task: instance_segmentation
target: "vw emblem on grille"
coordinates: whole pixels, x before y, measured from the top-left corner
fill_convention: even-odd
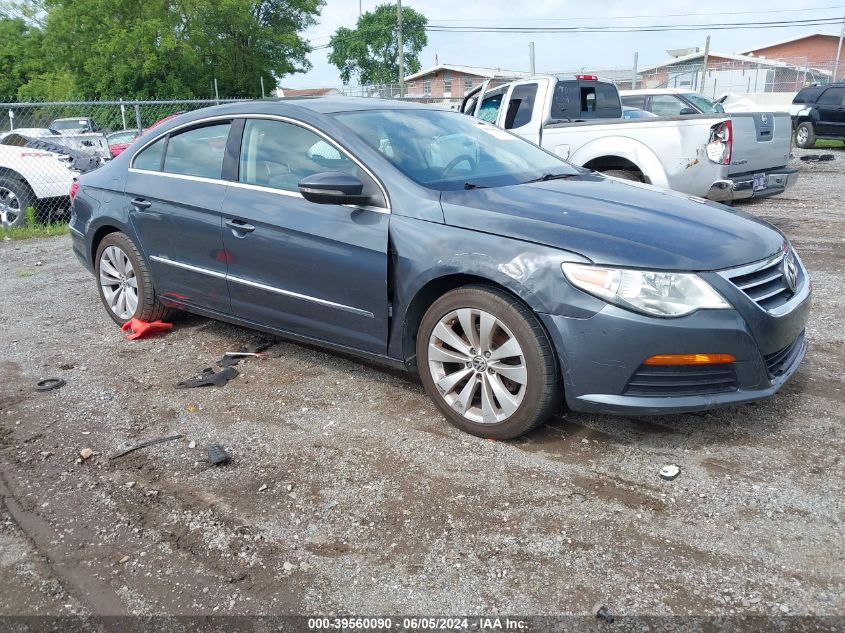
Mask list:
[[[790,291],[794,293],[797,286],[797,266],[794,255],[790,253],[784,258],[783,270],[785,282]]]

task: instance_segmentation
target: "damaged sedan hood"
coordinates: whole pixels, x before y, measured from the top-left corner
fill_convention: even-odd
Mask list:
[[[774,227],[744,212],[700,199],[644,185],[589,174],[580,177],[493,188],[443,192],[441,202],[446,223],[453,226],[495,234],[559,248],[580,254],[597,263],[649,269],[702,271],[728,268],[763,259],[781,249],[786,239]]]

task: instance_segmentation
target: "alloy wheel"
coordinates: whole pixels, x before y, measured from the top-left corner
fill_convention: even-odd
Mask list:
[[[802,144],[806,143],[808,137],[808,133],[805,127],[800,127],[797,131],[796,135],[796,139],[799,144]]]
[[[482,424],[496,424],[505,421],[517,411],[525,395],[528,375],[524,353],[517,339],[504,323],[488,312],[473,308],[461,308],[450,312],[440,319],[431,334],[428,346],[428,362],[431,376],[442,398],[457,412],[470,421]]]
[[[119,319],[127,320],[133,317],[138,305],[138,286],[136,274],[129,256],[122,250],[116,246],[110,246],[101,253],[99,265],[99,273],[100,283],[105,301],[109,308]]]
[[[14,192],[7,188],[0,186],[0,225],[5,226],[12,226],[18,219],[22,212],[20,201]]]

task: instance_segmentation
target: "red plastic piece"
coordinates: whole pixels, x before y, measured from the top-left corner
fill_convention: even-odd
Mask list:
[[[150,334],[166,331],[173,327],[172,323],[163,322],[159,320],[152,322],[146,322],[133,318],[122,325],[122,331],[132,331],[127,336],[128,341],[140,338]]]

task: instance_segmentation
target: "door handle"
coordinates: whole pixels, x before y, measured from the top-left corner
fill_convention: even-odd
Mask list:
[[[225,222],[226,226],[238,233],[250,233],[255,230],[255,226],[240,220],[233,219]]]
[[[140,210],[143,209],[148,209],[152,204],[151,202],[145,199],[141,198],[135,198],[131,200],[131,204]]]

